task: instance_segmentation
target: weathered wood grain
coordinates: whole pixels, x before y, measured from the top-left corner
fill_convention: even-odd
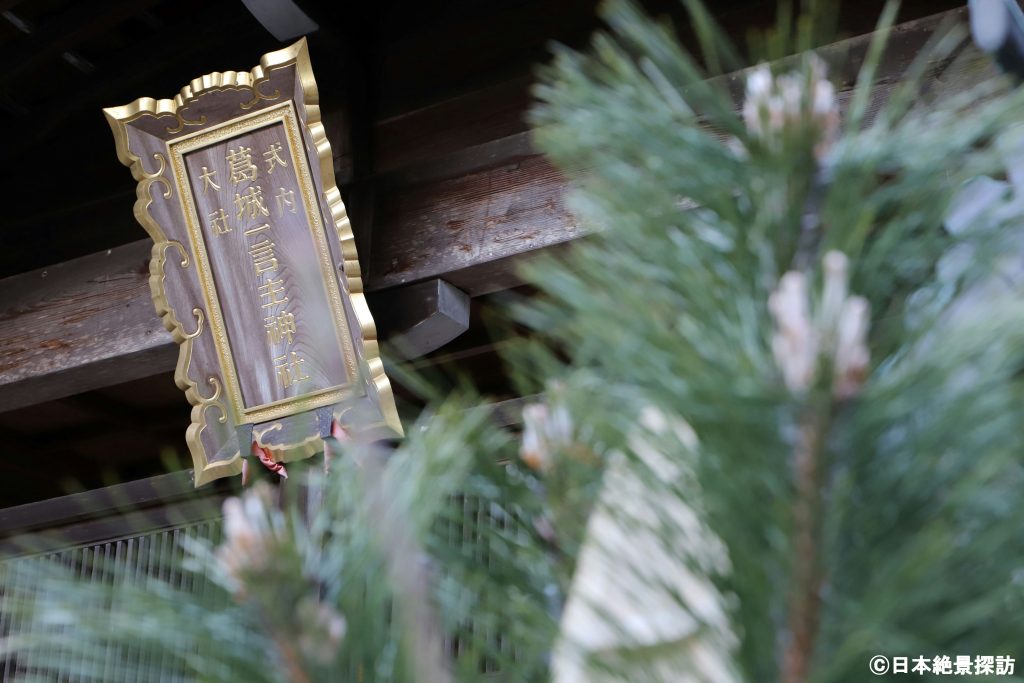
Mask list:
[[[515,254],[522,254],[578,237],[584,231],[563,204],[567,185],[562,175],[540,155],[511,159],[499,166],[470,173],[462,177],[393,190],[379,199],[373,236],[375,244],[370,256],[367,289],[372,291],[433,277],[439,277]],[[475,295],[481,292],[475,288],[461,287]]]
[[[141,241],[0,281],[0,291],[5,291],[5,303],[0,311],[0,411],[65,396],[92,388],[143,377],[173,368],[177,354],[175,345],[154,311],[148,283],[150,240]]]
[[[446,143],[430,142],[431,155],[393,149],[388,153],[394,166],[378,179],[371,241],[363,271],[372,311],[391,289],[439,277],[474,297],[520,283],[515,271],[519,263],[570,243],[586,232],[563,206],[567,181],[540,156],[533,154],[523,133],[511,133],[517,124],[506,122],[482,126],[502,138],[481,142],[486,133],[451,134]],[[146,284],[149,240],[0,281],[7,302],[0,311],[0,411],[168,370],[174,366],[174,346],[153,313]],[[884,102],[912,60],[942,21],[964,21],[966,10],[955,10],[895,27],[873,96],[873,108]],[[979,79],[987,67],[978,53],[969,47],[952,65],[934,65],[927,82],[936,90],[955,91]],[[838,74],[840,85],[849,88],[870,38],[863,36],[822,49],[837,63],[846,64]],[[423,144],[448,116],[433,110],[403,120],[412,129],[421,121],[420,134],[405,138],[410,145]],[[721,78],[738,99],[742,79],[738,74]],[[451,127],[466,125],[461,117]],[[450,168],[460,169],[452,178]]]

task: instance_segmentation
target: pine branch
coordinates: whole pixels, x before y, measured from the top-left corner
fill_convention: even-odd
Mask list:
[[[783,654],[783,667],[780,678],[783,683],[807,683],[820,623],[822,575],[820,559],[821,552],[822,482],[824,447],[829,421],[827,410],[818,408],[808,410],[799,427],[793,454],[794,491],[793,510],[793,543],[794,549],[792,583],[789,609],[788,628],[789,640]]]
[[[351,472],[359,478],[359,486],[366,505],[365,521],[371,528],[371,534],[381,549],[394,592],[395,611],[409,645],[408,660],[414,664],[417,680],[426,683],[449,683],[453,680],[443,659],[444,655],[438,619],[433,606],[432,588],[426,571],[427,557],[410,534],[407,518],[409,511],[402,510],[389,500],[384,467],[385,454],[382,449],[372,447],[361,453],[356,453],[356,463]]]

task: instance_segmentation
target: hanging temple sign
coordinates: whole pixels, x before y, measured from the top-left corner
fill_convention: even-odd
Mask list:
[[[115,136],[118,156],[138,182],[134,216],[154,240],[149,281],[156,310],[180,347],[175,379],[193,407],[186,438],[194,463],[196,485],[239,472],[253,442],[269,450],[278,463],[308,457],[319,451],[334,419],[357,440],[399,437],[402,431],[389,381],[380,360],[375,326],[365,301],[352,230],[335,180],[331,150],[323,126],[305,39],[264,56],[251,72],[216,72],[194,80],[172,99],[141,98],[128,105],[103,110]]]

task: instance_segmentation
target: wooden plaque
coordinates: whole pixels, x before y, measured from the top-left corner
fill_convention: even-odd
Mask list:
[[[275,461],[296,460],[318,452],[334,418],[357,439],[397,437],[402,432],[389,382],[380,360],[374,324],[365,301],[352,232],[334,177],[332,154],[320,118],[317,92],[304,39],[288,48],[265,55],[251,72],[217,72],[193,80],[173,99],[140,98],[129,105],[104,109],[115,136],[118,156],[138,181],[134,215],[154,240],[149,279],[156,310],[180,347],[175,379],[194,408],[186,439],[194,461],[196,485],[239,471],[253,441],[271,450]]]

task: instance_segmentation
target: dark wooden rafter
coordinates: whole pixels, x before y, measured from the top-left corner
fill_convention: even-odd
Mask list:
[[[328,81],[321,82],[320,91],[340,94],[343,123],[332,142],[336,141],[335,156],[336,177],[344,186],[344,197],[353,228],[356,246],[362,264],[366,264],[372,245],[368,231],[373,224],[376,201],[375,186],[365,180],[373,175],[376,154],[373,127],[376,117],[377,77],[372,56],[382,9],[385,3],[361,3],[343,8],[330,4],[317,6],[317,11],[310,10],[310,17],[320,25],[318,42],[330,63],[341,64],[341,68],[327,70]],[[314,59],[319,59],[321,54],[313,54]]]
[[[197,26],[191,13],[168,21],[154,20],[144,36],[145,44],[155,47],[140,60],[140,45],[132,43],[116,50],[91,57],[95,62],[92,72],[77,74],[76,82],[81,85],[71,92],[38,90],[35,94],[46,93],[23,112],[22,118],[32,115],[31,125],[22,126],[24,134],[0,149],[0,160],[25,162],[37,157],[45,164],[47,156],[38,152],[51,146],[53,152],[66,139],[59,132],[70,121],[90,120],[94,134],[82,136],[75,144],[79,150],[84,144],[108,150],[110,142],[106,137],[106,125],[98,111],[105,106],[130,100],[148,88],[157,87],[151,94],[169,94],[182,85],[182,64],[191,61],[220,63],[232,54],[223,36],[230,35],[235,40],[272,49],[274,44],[255,20],[241,7],[233,7],[227,3],[212,3],[204,12],[207,21]],[[83,160],[99,171],[109,187],[116,187],[119,170],[114,164],[113,170],[102,162],[103,155],[94,154]],[[137,12],[114,14],[114,25],[146,12],[142,5]],[[36,60],[35,71],[54,58],[53,51]],[[111,26],[109,22],[92,31],[96,33]],[[174,45],[174,50],[158,48],[165,45]],[[131,194],[131,188],[126,184],[124,194]],[[50,27],[42,27],[39,32],[45,34]],[[133,68],[125,69],[124,64],[131,64]],[[153,84],[162,82],[166,88]],[[0,80],[0,92],[5,90]]]
[[[227,33],[243,38],[256,36],[250,32],[250,26],[235,12],[217,16],[209,23],[194,28],[191,18],[165,26],[147,38],[153,45],[172,43],[173,37],[189,31],[192,38],[173,51],[156,52],[144,60],[138,60],[138,48],[133,45],[104,57],[92,72],[81,77],[85,86],[70,98],[64,96],[59,106],[47,106],[45,115],[37,122],[27,140],[15,146],[9,153],[16,155],[24,152],[55,133],[70,116],[85,109],[95,109],[128,97],[124,94],[145,89],[160,74],[178,70],[182,61],[210,51],[210,46]],[[125,63],[134,64],[132,69],[123,69]]]
[[[157,0],[118,0],[98,5],[91,2],[76,3],[72,8],[65,12],[51,25],[43,27],[29,35],[22,41],[15,42],[0,50],[0,62],[6,66],[0,73],[0,88],[8,88],[10,84],[31,71],[47,60],[78,45],[87,39],[114,26],[156,4]]]
[[[79,410],[90,417],[90,426],[96,426],[98,431],[104,428],[116,430],[121,433],[129,433],[155,444],[168,444],[167,434],[180,432],[180,419],[155,419],[146,411],[130,404],[126,401],[116,399],[110,396],[93,392],[87,395],[76,394],[65,397],[57,401],[59,407],[65,405]],[[55,439],[56,443],[66,445],[78,439],[88,436],[88,431],[73,430],[62,439]]]
[[[256,19],[279,41],[290,41],[317,30],[319,26],[292,0],[241,0]]]
[[[0,0],[0,12],[8,11],[16,7],[23,0]]]
[[[380,98],[381,114],[387,116],[400,114],[409,108],[409,102],[418,107],[435,101],[438,90],[449,93],[467,92],[496,81],[528,75],[533,64],[546,58],[548,41],[555,36],[561,43],[581,45],[598,25],[596,0],[564,0],[554,3],[543,0],[527,0],[522,2],[499,3],[490,7],[481,3],[478,11],[463,11],[436,21],[420,23],[398,39],[385,42],[380,48]],[[481,49],[467,50],[467,43]]]

